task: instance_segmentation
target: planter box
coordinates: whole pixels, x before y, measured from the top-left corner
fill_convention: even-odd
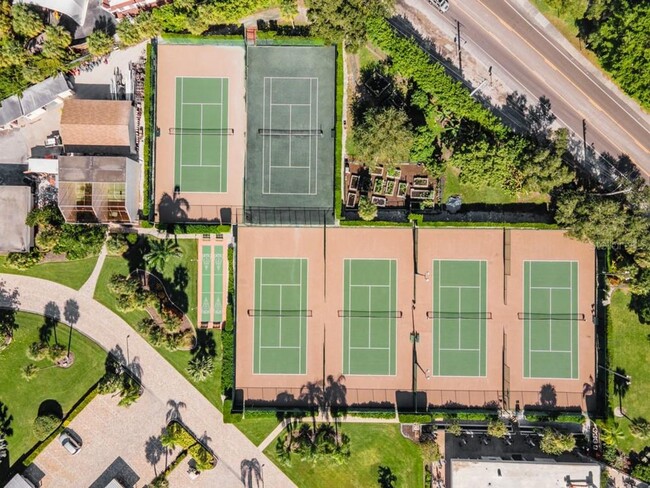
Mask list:
[[[392,168],[394,169],[387,170],[387,175],[388,177],[392,177],[398,179],[401,177],[401,170],[398,166],[398,168]]]
[[[389,196],[393,196],[395,192],[396,183],[395,180],[390,179],[386,181],[385,190],[385,195]]]
[[[346,207],[348,208],[352,208],[356,206],[358,193],[354,192],[349,192],[346,199]]]
[[[401,181],[398,184],[397,197],[401,198],[405,198],[407,194],[408,186],[409,185],[405,182]]]
[[[371,202],[379,207],[385,207],[387,202],[386,198],[382,196],[373,196],[371,200]]]
[[[350,179],[349,189],[352,190],[356,190],[358,189],[359,181],[359,176],[357,175],[352,175]]]
[[[378,166],[373,169],[370,172],[371,175],[381,177],[383,176],[383,167],[379,166]]]
[[[373,193],[376,194],[383,194],[384,190],[384,180],[380,178],[376,178],[374,181],[373,188]]]
[[[420,187],[427,187],[429,186],[429,182],[428,178],[424,177],[414,177],[413,180],[413,186]]]
[[[411,188],[410,193],[410,197],[413,199],[417,199],[421,200],[428,199],[432,198],[432,191],[430,190],[419,189]]]

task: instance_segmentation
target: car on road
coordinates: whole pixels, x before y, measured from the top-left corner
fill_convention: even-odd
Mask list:
[[[81,444],[74,439],[68,432],[64,431],[59,435],[59,441],[64,448],[72,455],[75,455],[81,448]]]
[[[429,3],[437,8],[443,13],[445,13],[449,8],[449,1],[447,0],[428,0]]]

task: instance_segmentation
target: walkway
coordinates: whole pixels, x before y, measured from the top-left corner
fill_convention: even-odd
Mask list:
[[[53,301],[63,310],[66,300],[76,301],[78,308],[78,321],[73,325],[75,329],[91,338],[106,350],[120,348],[131,363],[138,363],[142,370],[142,384],[149,392],[165,405],[170,401],[186,403],[186,407],[180,411],[183,421],[199,436],[206,435],[210,440],[208,444],[220,458],[216,469],[201,476],[192,482],[192,486],[199,487],[206,486],[242,487],[240,469],[242,461],[256,458],[264,467],[264,484],[266,488],[282,488],[296,486],[276,466],[233,425],[224,424],[222,414],[178,372],[124,321],[113,312],[85,294],[53,282],[19,275],[0,274],[0,282],[4,281],[4,287],[8,290],[18,289],[20,295],[18,309],[42,315],[48,302]],[[116,429],[115,435],[120,435]]]

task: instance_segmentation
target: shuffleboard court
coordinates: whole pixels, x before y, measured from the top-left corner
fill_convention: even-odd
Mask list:
[[[254,358],[253,373],[258,374],[297,374],[306,374],[307,328],[308,309],[307,298],[308,261],[305,259],[255,258],[255,309],[248,312],[254,316]]]
[[[486,341],[487,327],[486,322],[489,316],[487,309],[487,261],[443,260],[433,260],[433,311],[431,315],[433,319],[433,375],[440,376],[480,377],[486,375]]]
[[[519,315],[524,324],[524,378],[564,378],[571,379],[578,378],[578,321],[583,320],[582,314],[578,313],[578,261],[524,261],[524,312]]]
[[[228,139],[231,132],[228,126],[228,78],[177,77],[176,84],[175,127],[169,129],[175,139],[175,172],[174,176],[175,186],[184,193],[201,192],[227,192],[227,169]]]
[[[211,292],[212,286],[211,282],[212,254],[212,246],[204,245],[201,248],[201,308],[200,315],[202,323],[209,323],[211,316]]]
[[[269,214],[265,209],[274,208],[272,216],[281,223],[289,220],[294,224],[322,223],[322,215],[327,215],[328,221],[332,222],[334,167],[335,103],[335,48],[319,46],[258,46],[248,48],[247,107],[248,121],[245,205],[248,209],[247,220],[253,223],[267,223]],[[309,212],[297,214],[292,209],[320,210],[320,214]],[[321,222],[310,222],[316,214]]]
[[[396,329],[399,312],[397,308],[397,261],[390,259],[344,259],[343,308],[339,315],[343,317],[343,373],[353,375],[396,375]]]
[[[200,271],[199,275],[200,303],[200,322],[204,324],[219,324],[223,322],[224,318],[223,306],[224,300],[224,264],[223,245],[211,243],[200,245]]]

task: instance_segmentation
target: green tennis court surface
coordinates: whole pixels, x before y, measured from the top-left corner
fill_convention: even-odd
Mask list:
[[[578,313],[578,263],[574,261],[524,261],[524,311],[522,317],[524,321],[524,377],[535,378],[578,378],[578,321],[582,315]]]
[[[249,209],[265,208],[284,209],[300,208],[331,209],[333,205],[333,184],[335,81],[335,49],[331,47],[279,47],[262,46],[248,48],[247,102],[248,106],[246,204]],[[249,221],[262,223],[251,209]],[[275,211],[273,215],[280,220],[284,218],[282,212]],[[287,218],[295,218],[295,214],[288,213]]]
[[[306,374],[307,324],[307,259],[291,259],[257,258],[255,262],[255,311],[249,311],[254,317],[254,374]]]
[[[170,130],[175,136],[175,185],[183,192],[227,192],[228,117],[228,78],[204,78],[178,77],[176,81],[176,96],[175,127]]]
[[[344,309],[340,314],[343,318],[343,373],[362,375],[396,375],[396,320],[398,316],[397,305],[397,265],[395,260],[381,259],[345,259],[344,264]]]
[[[219,245],[218,246],[204,245],[201,248],[201,307],[200,314],[202,323],[207,323],[211,321],[215,323],[223,322],[223,247]]]
[[[486,322],[489,315],[487,311],[487,262],[481,261],[433,260],[433,267],[433,374],[439,376],[486,376]]]

